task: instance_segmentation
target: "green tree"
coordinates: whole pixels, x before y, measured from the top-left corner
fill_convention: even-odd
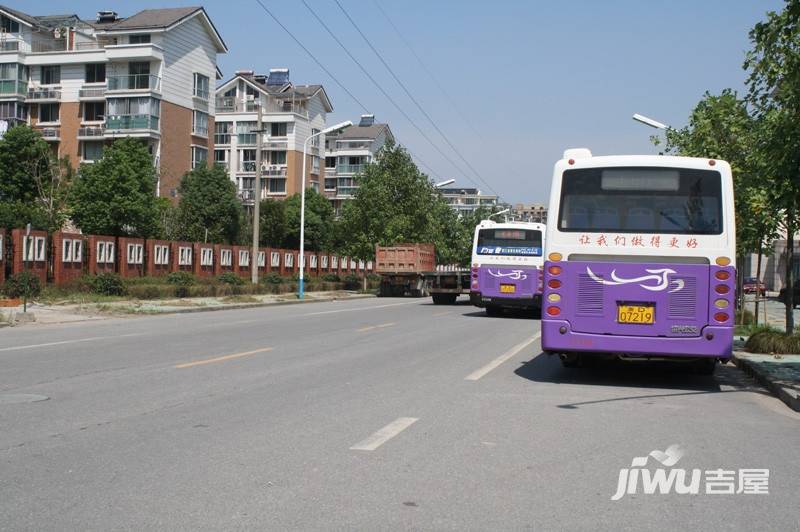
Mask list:
[[[339,231],[342,252],[360,259],[370,259],[374,258],[375,244],[392,245],[403,242],[431,242],[436,246],[437,260],[441,263],[459,262],[458,256],[463,253],[463,245],[458,244],[458,221],[455,214],[436,191],[426,175],[420,172],[407,151],[401,146],[388,144],[381,150],[374,163],[368,165],[358,179],[359,186],[352,201],[347,202],[343,207]]]
[[[759,149],[764,154],[762,162],[771,178],[771,185],[768,190],[770,205],[780,209],[782,227],[787,237],[785,286],[788,296],[786,300],[786,331],[790,334],[794,332],[793,300],[794,280],[793,269],[795,258],[794,239],[798,229],[798,201],[800,197],[800,105],[800,0],[787,0],[782,12],[768,12],[766,20],[755,25],[749,35],[752,45],[743,67],[748,71],[749,99],[761,123],[759,130]]]
[[[213,167],[201,166],[184,175],[179,188],[180,199],[178,206],[178,232],[181,238],[186,240],[203,241],[207,231],[208,241],[235,243],[239,232],[240,217],[242,208],[235,186],[222,166],[214,165]]]
[[[154,237],[159,233],[158,204],[155,193],[157,181],[152,159],[144,143],[132,138],[124,138],[116,141],[105,149],[103,157],[95,163],[82,165],[70,195],[70,201],[73,220],[84,232],[118,236]]]
[[[271,247],[283,247],[285,242],[288,229],[286,214],[286,203],[282,200],[268,200],[261,201],[260,208],[260,227],[259,232],[261,245]]]
[[[24,124],[13,127],[6,132],[0,143],[0,226],[9,227],[22,227],[29,223],[36,229],[50,229],[47,216],[40,201],[40,192],[33,175],[44,176],[52,163],[52,156],[48,145],[37,131]]]
[[[325,196],[310,188],[305,191],[305,249],[313,251],[320,251],[330,249],[334,239],[335,212],[331,203]],[[301,194],[296,194],[285,200],[284,210],[285,208],[286,231],[284,241],[286,247],[299,248],[300,238],[300,218]]]

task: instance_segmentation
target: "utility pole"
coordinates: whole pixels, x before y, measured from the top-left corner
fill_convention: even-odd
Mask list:
[[[253,228],[253,235],[251,259],[250,263],[251,267],[251,281],[254,285],[258,283],[258,257],[259,243],[260,213],[262,162],[262,153],[263,133],[261,96],[260,95],[257,107],[257,134],[256,173],[254,191]]]

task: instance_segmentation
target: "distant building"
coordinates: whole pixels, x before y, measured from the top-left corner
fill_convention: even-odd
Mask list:
[[[214,103],[209,89],[218,77],[217,55],[227,52],[227,47],[202,7],[146,9],[124,19],[112,11],[99,11],[95,20],[85,21],[74,15],[32,16],[0,5],[0,121],[9,126],[25,122],[39,130],[58,157],[68,157],[73,167],[100,159],[105,145],[117,138],[133,137],[141,140],[151,153],[159,176],[158,194],[174,198],[182,176],[193,167],[206,162],[214,143],[208,132],[213,129]]]
[[[325,159],[324,194],[331,199],[338,216],[343,202],[351,199],[358,188],[358,174],[362,173],[366,165],[374,160],[380,149],[389,141],[395,141],[388,124],[376,122],[374,115],[362,115],[358,124],[329,135],[325,140]]]
[[[295,85],[290,81],[288,69],[271,69],[268,75],[260,75],[251,70],[237,71],[235,76],[218,87],[216,91],[216,114],[214,128],[214,161],[226,167],[232,180],[236,185],[245,204],[253,204],[256,174],[257,112],[259,102],[262,108],[262,176],[260,198],[283,199],[302,190],[302,162],[303,146],[309,136],[326,128],[326,115],[334,110],[322,85]],[[306,187],[320,191],[322,151],[325,141],[324,134],[312,140],[307,153],[306,170]]]
[[[516,204],[510,208],[510,212],[508,214],[509,219],[529,222],[546,223],[547,219],[548,208],[544,205],[538,204]]]
[[[486,208],[491,210],[498,205],[498,196],[483,194],[478,188],[468,188],[448,187],[438,189],[438,191],[451,208],[459,213],[472,213],[480,207]]]

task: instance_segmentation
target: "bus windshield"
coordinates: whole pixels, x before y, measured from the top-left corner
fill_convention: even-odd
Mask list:
[[[542,256],[542,232],[538,230],[506,228],[488,228],[479,230],[477,242],[476,253],[480,255],[506,255],[529,256]]]
[[[664,233],[719,235],[723,231],[721,177],[718,171],[680,168],[654,168],[620,167],[616,168],[596,168],[568,170],[563,173],[558,229],[567,232]]]

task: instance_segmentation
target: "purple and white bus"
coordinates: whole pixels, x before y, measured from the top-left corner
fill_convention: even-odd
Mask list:
[[[545,224],[522,222],[497,223],[490,220],[484,220],[475,229],[471,267],[470,299],[474,306],[485,307],[487,315],[492,316],[498,315],[503,308],[540,309],[541,305],[543,257]]]
[[[587,149],[567,150],[555,166],[551,192],[544,281],[542,325],[542,347],[546,352],[557,353],[566,367],[579,366],[584,356],[617,356],[625,358],[692,359],[702,372],[712,373],[717,362],[731,357],[734,321],[735,257],[735,221],[732,177],[729,163],[719,160],[663,156],[613,156],[593,157]]]

